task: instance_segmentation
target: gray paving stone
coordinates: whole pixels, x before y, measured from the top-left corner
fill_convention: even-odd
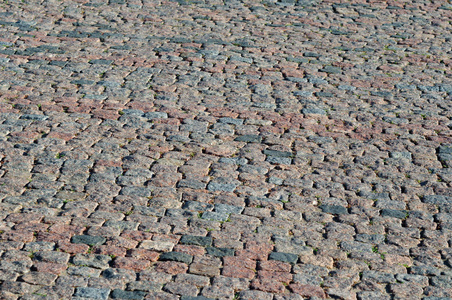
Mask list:
[[[138,187],[126,186],[128,187],[123,187],[120,192],[121,195],[131,196],[142,197],[150,197],[151,195],[151,190],[147,188],[143,187]]]
[[[48,116],[42,115],[29,114],[25,114],[20,117],[22,119],[28,120],[43,121],[48,119]]]
[[[368,300],[372,299],[385,300],[390,299],[390,296],[377,291],[362,291],[357,294],[359,300]]]
[[[195,245],[205,247],[210,247],[212,244],[212,239],[211,237],[197,236],[187,235],[183,235],[180,241],[183,244],[191,245]]]
[[[320,205],[322,206],[318,206],[322,209],[322,211],[326,213],[337,214],[346,214],[348,213],[347,208],[341,206],[335,205]]]
[[[417,266],[412,266],[410,269],[410,274],[417,275],[424,275],[422,276],[428,275],[439,276],[441,273],[440,269],[430,266],[421,265]]]
[[[273,294],[260,291],[247,290],[245,291],[241,291],[239,294],[239,299],[249,300],[254,299],[270,300],[273,298]]]
[[[390,157],[398,159],[404,159],[411,160],[412,158],[412,154],[409,152],[406,151],[402,152],[392,152],[390,153]]]
[[[234,249],[227,248],[223,248],[207,247],[206,250],[208,254],[214,256],[219,257],[230,256],[234,256]]]
[[[146,293],[141,291],[126,291],[118,289],[116,289],[111,292],[111,298],[116,299],[121,299],[140,300],[145,298]]]
[[[408,274],[397,274],[396,277],[397,281],[404,282],[414,282],[419,285],[424,286],[428,285],[428,280],[429,280],[427,276],[416,275]]]
[[[452,276],[448,275],[443,275],[439,276],[436,276],[431,278],[431,284],[432,286],[436,286],[442,288],[446,288],[450,287],[452,280]]]
[[[185,188],[200,189],[204,189],[206,188],[206,184],[200,181],[194,180],[182,180],[178,182],[178,187]]]
[[[162,288],[162,284],[156,282],[143,280],[139,280],[141,281],[134,281],[127,284],[127,290],[132,291],[139,291],[148,292],[155,291],[153,292],[160,291]]]
[[[102,272],[102,277],[103,277],[107,279],[112,280],[118,279],[126,281],[132,281],[136,279],[136,273],[130,270],[115,268],[108,268]]]
[[[34,259],[41,261],[64,264],[68,262],[70,255],[67,253],[60,252],[56,251],[39,251],[34,254]]]
[[[30,272],[26,274],[24,274],[21,278],[22,280],[28,283],[42,285],[52,285],[55,281],[57,277],[57,275],[46,273],[34,272]]]
[[[111,261],[111,257],[106,255],[81,254],[78,254],[72,259],[74,264],[78,266],[84,266],[96,268],[101,269],[107,269],[109,266],[109,262]]]
[[[103,237],[97,236],[84,235],[80,235],[78,236],[73,236],[71,240],[73,242],[71,243],[82,244],[86,244],[91,246],[95,246],[104,244],[106,241],[107,240]]]
[[[160,255],[159,259],[163,261],[175,261],[182,262],[188,264],[189,264],[192,262],[193,258],[192,256],[181,252],[167,252]]]
[[[101,272],[101,270],[93,268],[87,267],[82,267],[84,266],[80,267],[71,267],[67,269],[67,274],[71,275],[82,276],[86,277],[87,278],[95,277],[99,277]]]
[[[385,236],[382,234],[357,234],[356,237],[356,241],[366,243],[379,244],[385,241]]]
[[[363,280],[372,280],[378,283],[394,283],[395,281],[394,275],[393,274],[380,272],[374,271],[364,271],[362,276]]]
[[[261,143],[262,141],[262,137],[258,135],[243,135],[235,138],[235,141],[250,143]]]
[[[292,163],[292,159],[291,158],[283,157],[271,156],[269,156],[265,159],[270,163],[286,165],[290,165]]]
[[[203,219],[217,221],[222,222],[226,221],[229,217],[229,215],[228,213],[212,212],[204,212],[201,217]]]
[[[291,157],[293,153],[285,151],[280,151],[267,149],[263,151],[263,153],[270,156],[281,157]]]
[[[228,192],[232,192],[236,189],[237,185],[238,184],[232,183],[227,183],[231,181],[228,181],[225,177],[224,179],[220,179],[216,181],[212,181],[208,184],[207,188],[208,190],[213,192],[218,191]]]
[[[51,251],[55,249],[55,243],[49,242],[30,242],[32,243],[27,243],[22,250],[35,252],[40,251]]]
[[[196,211],[210,211],[214,209],[214,205],[210,204],[211,203],[206,203],[195,201],[186,201],[182,207],[184,209]]]
[[[421,200],[425,203],[429,203],[439,205],[446,205],[452,203],[452,197],[450,197],[442,195],[427,195]]]
[[[145,113],[141,110],[133,109],[123,109],[122,112],[126,115],[132,115],[141,116]]]
[[[336,74],[341,72],[341,69],[337,67],[329,66],[325,66],[324,68],[319,70],[319,71],[323,72]]]
[[[213,298],[209,298],[202,296],[183,296],[179,299],[184,300],[213,300]]]
[[[220,158],[219,162],[222,163],[231,164],[242,165],[246,165],[248,162],[248,160],[244,158],[236,157],[232,158]]]
[[[215,212],[225,214],[239,214],[243,211],[243,207],[236,206],[232,205],[217,203],[219,204],[215,204],[214,209]]]
[[[222,123],[238,125],[242,125],[244,121],[243,119],[237,119],[225,117],[223,118],[218,119],[218,121]]]
[[[400,210],[384,209],[382,210],[381,211],[381,216],[387,217],[391,217],[400,219],[404,219],[408,217],[409,213],[406,211]]]
[[[82,297],[91,299],[95,299],[104,300],[108,299],[108,294],[109,296],[110,290],[108,289],[101,289],[86,287],[78,287],[75,292],[74,295],[76,297]]]
[[[292,263],[296,263],[298,259],[298,255],[290,253],[276,252],[272,252],[271,254],[270,252],[269,259],[271,260],[275,260],[279,261]]]
[[[275,184],[276,185],[282,185],[284,181],[283,179],[275,177],[269,177],[268,181],[271,183]]]
[[[357,252],[371,252],[372,250],[372,246],[368,244],[359,242],[348,242],[344,241],[340,243],[340,247],[344,250],[348,252],[356,251]]]
[[[312,96],[313,92],[311,91],[294,91],[293,93],[295,96],[308,97]],[[302,113],[303,112],[305,114],[325,114],[325,111],[313,109],[303,109]]]

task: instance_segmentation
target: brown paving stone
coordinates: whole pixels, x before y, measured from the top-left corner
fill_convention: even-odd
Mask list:
[[[29,242],[33,241],[34,237],[34,233],[31,231],[21,232],[11,231],[7,231],[2,233],[2,239],[8,240],[16,242]]]
[[[110,255],[115,256],[122,257],[126,256],[127,251],[125,248],[103,245],[101,246],[94,247],[94,252],[97,253],[104,255]]]
[[[193,245],[179,245],[181,244],[177,245],[173,248],[173,251],[185,253],[194,256],[200,256],[204,255],[206,250],[205,249],[204,247]]]
[[[66,271],[67,265],[65,264],[54,263],[46,262],[35,262],[34,264],[34,268],[35,266],[37,272],[49,273],[57,275],[60,275],[65,269]]]
[[[246,258],[244,259],[236,257],[224,257],[224,265],[222,273],[223,276],[238,278],[243,278],[250,279],[254,278],[255,274],[256,262],[252,260]]]
[[[138,259],[142,259],[147,260],[153,262],[157,261],[158,257],[159,257],[159,253],[157,252],[144,249],[131,249],[127,251],[127,255],[125,256],[132,257]]]
[[[297,283],[294,283],[289,285],[289,287],[293,292],[298,294],[304,297],[313,297],[326,298],[326,296],[322,288],[318,286],[306,285],[301,284]]]
[[[127,257],[118,257],[114,260],[113,265],[114,267],[133,270],[136,271],[141,271],[149,267],[151,263],[147,260],[136,259]]]
[[[188,268],[186,264],[177,262],[169,261],[165,261],[167,262],[157,262],[155,265],[155,269],[157,272],[161,272],[173,275],[185,273],[187,272]]]

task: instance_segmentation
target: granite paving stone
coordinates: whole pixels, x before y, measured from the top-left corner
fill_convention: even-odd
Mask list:
[[[295,263],[297,262],[298,258],[298,256],[294,254],[289,253],[277,252],[272,252],[271,254],[270,252],[269,259],[272,260],[276,260],[284,262]]]
[[[122,299],[137,300],[141,300],[145,298],[146,293],[142,291],[125,291],[118,289],[116,289],[111,292],[111,298],[116,299]]]
[[[104,237],[96,236],[82,235],[80,236],[73,236],[71,241],[73,242],[71,243],[82,244],[86,244],[92,246],[101,245],[105,243],[106,239]]]
[[[108,289],[101,289],[85,287],[78,287],[74,293],[74,297],[81,297],[91,299],[95,299],[104,300],[108,299],[108,294],[109,296],[110,290]]]
[[[414,1],[210,0],[21,1],[11,0],[0,5],[0,299],[270,299],[274,300],[325,299],[451,299],[452,155],[451,5],[444,1]]]
[[[192,256],[184,253],[178,252],[167,252],[160,255],[159,259],[163,261],[175,261],[182,262],[188,264],[189,264],[192,262],[193,258]]]

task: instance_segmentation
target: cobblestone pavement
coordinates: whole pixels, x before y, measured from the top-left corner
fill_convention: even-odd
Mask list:
[[[286,300],[313,299],[452,299],[452,4],[448,1],[419,1],[213,0],[142,1],[138,0],[17,1],[3,0],[0,9],[0,299],[151,299],[172,300],[231,299]]]

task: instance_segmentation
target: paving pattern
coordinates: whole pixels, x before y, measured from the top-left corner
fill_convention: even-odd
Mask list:
[[[204,0],[131,0],[21,1],[9,0],[0,2],[0,299],[133,299],[188,300],[226,299],[261,300],[338,299],[452,299],[452,4],[448,1],[428,1]]]

